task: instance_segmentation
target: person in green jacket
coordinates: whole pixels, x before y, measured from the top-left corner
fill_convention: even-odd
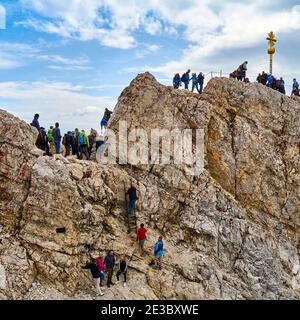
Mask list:
[[[191,78],[192,84],[192,91],[193,93],[195,88],[196,88],[198,92],[199,93],[200,93],[198,83],[198,79],[196,73],[193,73]]]
[[[53,138],[53,126],[50,126],[50,127],[47,133],[48,139],[50,146],[50,151],[53,156],[55,153],[55,146]]]

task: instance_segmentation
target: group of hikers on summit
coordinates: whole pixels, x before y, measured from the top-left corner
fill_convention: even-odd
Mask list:
[[[176,90],[184,84],[184,89],[189,90],[189,83],[192,82],[192,87],[191,91],[194,92],[195,88],[197,89],[198,93],[202,94],[204,83],[205,75],[201,72],[197,75],[196,73],[192,73],[191,78],[190,75],[191,71],[189,68],[181,77],[179,73],[176,73],[173,79],[173,86]],[[270,73],[265,73],[264,71],[257,76],[256,81],[261,84],[265,85],[273,89],[278,91],[283,94],[286,94],[285,86],[285,82],[282,77],[278,79]],[[229,74],[229,78],[238,80],[246,83],[250,83],[250,81],[246,74],[247,73],[248,61],[245,61],[235,70]],[[299,85],[296,79],[293,79],[292,89],[291,96],[300,96]]]
[[[130,263],[127,259],[126,254],[121,254],[118,263],[114,250],[109,250],[105,258],[95,255],[91,255],[90,261],[86,261],[86,264],[81,268],[90,270],[93,279],[96,292],[99,295],[103,297],[104,293],[105,280],[107,277],[106,284],[108,288],[120,282],[120,276],[122,275],[124,279],[123,287],[127,287],[127,274]],[[162,236],[159,236],[158,241],[155,243],[153,252],[154,258],[149,264],[153,269],[160,270],[162,263],[162,257],[164,253],[164,245]],[[143,222],[138,229],[137,227],[136,237],[136,241],[139,247],[141,256],[143,257],[147,256],[147,252],[144,247],[147,239],[147,230]],[[136,203],[138,200],[138,192],[132,181],[131,186],[127,191],[125,196],[128,197],[128,215],[132,214],[135,208]],[[116,282],[113,282],[113,278],[116,264],[117,265]]]
[[[58,121],[54,126],[50,126],[47,132],[45,128],[40,126],[39,121],[40,115],[35,113],[31,126],[35,127],[39,132],[36,144],[37,147],[45,152],[49,156],[61,153],[61,145],[63,144],[65,148],[65,157],[72,155],[77,156],[77,158],[82,160],[84,155],[86,159],[90,161],[94,145],[97,153],[98,148],[102,146],[105,142],[105,139],[103,135],[107,126],[107,124],[110,119],[112,112],[106,108],[105,111],[104,116],[101,121],[101,130],[100,135],[95,129],[91,129],[89,135],[83,130],[79,131],[78,127],[73,131],[69,131],[62,137],[60,127]]]

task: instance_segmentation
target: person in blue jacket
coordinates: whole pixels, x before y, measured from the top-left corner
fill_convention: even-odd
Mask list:
[[[161,269],[162,257],[164,253],[163,246],[162,236],[159,236],[158,240],[154,246],[154,252],[155,262],[155,266],[157,269]]]
[[[174,89],[178,89],[180,87],[181,83],[181,79],[179,73],[175,74],[175,75],[173,79],[173,85]]]
[[[190,80],[190,75],[189,75],[191,71],[190,69],[188,70],[187,71],[187,72],[182,75],[181,80],[184,84],[185,85],[185,89],[188,89],[186,90],[190,89],[188,88]]]
[[[280,86],[279,90],[282,94],[286,94],[285,87],[285,82],[281,76],[280,81]]]
[[[198,92],[199,93],[200,93],[198,83],[198,79],[196,73],[193,73],[191,78],[192,84],[192,92],[194,92],[195,87]]]
[[[268,86],[272,88],[273,87],[273,83],[274,79],[272,74],[270,74],[268,75],[267,86]]]

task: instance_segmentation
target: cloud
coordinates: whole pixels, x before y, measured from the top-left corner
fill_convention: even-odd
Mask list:
[[[106,107],[112,109],[117,100],[108,96],[94,96],[86,93],[86,87],[83,85],[79,86],[66,82],[0,82],[0,104],[1,108],[20,116],[29,123],[33,114],[38,113],[41,115],[41,125],[48,127],[57,121],[60,122],[61,126],[65,131],[77,127],[87,130],[91,128],[98,128],[102,116]]]
[[[0,4],[0,29],[5,29],[6,27],[6,10],[4,6]]]
[[[150,54],[152,54],[159,51],[161,47],[161,46],[154,44],[146,44],[143,49],[140,49],[135,52],[135,54],[136,58],[140,59],[145,57],[146,56]]]

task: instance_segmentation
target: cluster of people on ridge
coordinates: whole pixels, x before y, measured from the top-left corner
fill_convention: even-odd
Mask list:
[[[191,91],[194,92],[195,87],[199,94],[202,94],[203,90],[204,81],[205,77],[203,73],[201,72],[197,75],[196,73],[192,73],[191,78],[190,75],[191,71],[189,68],[181,77],[179,73],[178,73],[174,75],[173,82],[173,86],[175,89],[179,89],[179,88],[183,83],[186,90],[189,90],[189,85],[190,81],[192,83],[192,87]]]
[[[92,276],[97,294],[104,296],[104,291],[103,293],[105,280],[107,277],[106,284],[108,288],[115,285],[113,278],[115,267],[117,264],[116,283],[120,282],[120,276],[122,275],[124,279],[124,286],[127,286],[127,274],[130,261],[128,261],[125,254],[122,254],[118,263],[116,263],[116,256],[113,250],[109,250],[107,255],[103,261],[103,256],[91,256],[91,261],[87,261],[85,265],[81,268],[90,270]],[[158,270],[161,270],[162,258],[164,251],[162,237],[160,236],[154,246],[154,258],[149,265]],[[141,256],[143,257],[147,254],[144,248],[147,237],[147,230],[144,224],[141,224],[137,230],[136,241],[139,247]],[[131,186],[126,193],[126,197],[128,197],[128,215],[132,214],[135,208],[136,203],[138,200],[138,192],[132,181]]]
[[[267,86],[282,93],[282,94],[286,94],[285,87],[285,82],[282,77],[280,79],[276,79],[272,74],[268,74],[263,71],[263,72],[259,74],[257,78],[257,82]]]
[[[69,131],[62,137],[59,123],[55,123],[55,125],[50,127],[47,132],[45,128],[40,126],[39,121],[39,114],[35,114],[33,121],[32,120],[31,125],[37,129],[39,133],[36,143],[37,147],[42,150],[48,155],[60,154],[61,150],[61,144],[63,144],[65,148],[65,157],[72,155],[77,156],[78,159],[83,159],[83,155],[88,160],[90,160],[94,146],[95,144],[97,152],[99,147],[105,143],[104,138],[102,134],[106,128],[109,120],[113,112],[106,108],[103,119],[101,121],[101,135],[95,130],[91,128],[89,136],[84,130],[79,131],[78,127],[73,131]]]

